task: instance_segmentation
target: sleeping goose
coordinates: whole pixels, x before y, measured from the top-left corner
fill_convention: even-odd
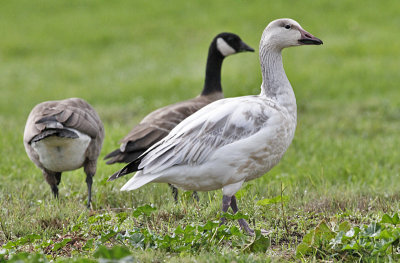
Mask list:
[[[265,174],[278,163],[291,143],[295,132],[297,116],[296,101],[294,93],[283,67],[281,52],[283,48],[302,45],[319,45],[323,42],[304,30],[297,22],[291,19],[278,19],[270,23],[265,29],[261,37],[259,54],[260,58],[262,77],[261,91],[260,95],[222,99],[208,105],[187,118],[178,125],[163,139],[148,150],[142,155],[109,178],[111,180],[133,172],[138,171],[121,189],[122,191],[133,190],[151,182],[162,183],[168,183],[187,190],[204,191],[216,190],[222,188],[223,195],[222,204],[222,211],[226,212],[230,206],[235,214],[238,210],[235,194],[241,187],[244,182],[255,179]],[[252,230],[244,219],[240,219],[239,224],[244,231],[253,235]],[[225,219],[220,219],[223,224]]]
[[[83,166],[86,174],[86,181],[88,189],[88,198],[87,207],[90,208],[91,202],[92,177],[95,175],[98,157],[101,149],[104,137],[104,127],[97,113],[84,99],[74,98],[57,101],[49,101],[41,103],[35,106],[29,115],[25,128],[24,135],[24,143],[25,149],[29,157],[42,171],[46,181],[50,186],[55,197],[58,197],[58,186],[61,180],[61,173],[65,171],[69,171],[77,169]]]
[[[212,102],[223,98],[221,83],[221,68],[224,58],[234,53],[249,51],[253,52],[254,50],[242,41],[239,36],[232,33],[219,33],[213,40],[210,45],[206,67],[205,81],[202,93],[198,96],[192,99],[163,107],[150,113],[122,139],[120,148],[106,155],[104,159],[108,159],[107,164],[119,163],[123,162],[128,163],[134,160],[154,144],[166,136],[178,124],[187,117],[206,105]],[[177,201],[177,189],[173,187],[173,193],[175,201]]]

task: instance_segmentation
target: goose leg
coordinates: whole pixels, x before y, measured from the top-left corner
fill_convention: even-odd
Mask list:
[[[61,172],[56,172],[58,173],[55,173],[56,182],[57,186],[60,184],[61,180]]]
[[[58,198],[58,186],[61,180],[61,172],[54,172],[46,170],[43,170],[43,174],[46,181],[50,186],[53,194],[55,198]]]
[[[90,209],[91,205],[92,188],[93,179],[92,175],[88,174],[87,173],[86,180],[86,181],[88,189],[88,195],[87,208]]]
[[[174,198],[175,203],[179,202],[178,201],[178,189],[171,184],[168,183],[168,184],[170,187],[172,191],[172,194]]]
[[[96,169],[97,161],[92,161],[87,159],[87,160],[84,166],[84,170],[87,176],[86,177],[86,181],[88,189],[88,195],[87,208],[89,209],[91,208],[91,204],[92,190],[93,176],[95,175]]]
[[[254,230],[250,228],[248,224],[245,219],[241,218],[243,219],[238,219],[239,224],[242,230],[246,231],[248,234],[253,236],[254,234]],[[236,201],[236,197],[234,196],[232,196],[230,205],[232,209],[234,214],[236,214],[238,211],[237,203]]]
[[[226,213],[231,203],[231,197],[229,196],[223,195],[222,204],[222,212]],[[225,216],[224,218],[223,216],[220,221],[220,225],[221,225],[225,224],[226,220]]]
[[[192,196],[198,203],[199,201],[199,197],[197,192],[195,191],[193,191]]]

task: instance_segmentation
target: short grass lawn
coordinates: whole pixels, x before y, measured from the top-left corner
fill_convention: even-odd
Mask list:
[[[400,33],[400,2],[395,0],[381,1],[310,0],[296,1],[234,0],[210,1],[127,1],[86,0],[82,1],[17,0],[1,2],[0,14],[0,261],[9,260],[28,262],[94,262],[101,260],[155,262],[231,262],[312,261],[399,260],[399,239],[400,139]],[[287,16],[296,20],[307,30],[324,41],[323,46],[291,48],[283,52],[285,70],[296,94],[298,107],[298,125],[293,143],[278,166],[262,177],[244,185],[238,194],[239,215],[226,215],[229,219],[226,226],[219,226],[222,191],[199,193],[200,202],[194,201],[190,192],[181,191],[176,205],[167,184],[151,184],[132,192],[119,192],[120,188],[131,176],[112,182],[106,182],[107,178],[124,165],[106,165],[102,157],[119,146],[119,140],[148,113],[159,107],[196,96],[202,90],[208,46],[214,36],[223,31],[234,32],[255,49],[255,53],[238,54],[225,59],[222,72],[222,81],[225,97],[259,94],[261,81],[258,53],[258,44],[263,30],[271,20]],[[94,182],[93,210],[86,210],[87,191],[83,169],[63,173],[59,200],[55,200],[40,171],[27,157],[22,141],[25,122],[31,109],[41,101],[80,97],[88,101],[98,112],[105,125],[106,135]],[[236,222],[237,217],[245,217],[257,231],[256,237],[245,236]]]

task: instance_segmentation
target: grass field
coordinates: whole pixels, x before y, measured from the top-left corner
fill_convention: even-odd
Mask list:
[[[392,215],[400,210],[400,135],[400,94],[399,90],[400,42],[400,2],[393,0],[381,1],[270,1],[260,0],[208,1],[104,1],[28,1],[2,1],[0,12],[0,234],[0,261],[22,251],[47,255],[48,259],[60,261],[72,256],[78,262],[94,261],[104,247],[125,246],[130,251],[122,253],[140,261],[169,262],[213,262],[318,261],[342,261],[398,258],[398,241],[390,255],[351,250],[335,256],[327,244],[323,244],[311,254],[296,257],[296,249],[305,235],[323,221],[336,232],[335,226],[347,222],[353,227],[379,221],[385,213]],[[285,70],[296,94],[298,107],[298,124],[294,141],[279,165],[262,177],[246,184],[240,192],[239,206],[258,230],[266,230],[271,245],[262,249],[254,249],[255,240],[234,232],[235,220],[228,221],[232,237],[205,237],[193,232],[198,241],[175,241],[183,248],[173,249],[155,245],[161,237],[173,234],[179,226],[200,226],[218,219],[222,195],[220,191],[200,193],[200,203],[193,201],[189,193],[181,193],[179,203],[175,205],[168,186],[152,184],[133,192],[119,192],[127,177],[108,184],[105,180],[123,165],[108,166],[100,159],[94,183],[93,211],[87,211],[85,204],[87,192],[83,169],[64,173],[60,187],[60,199],[55,201],[39,170],[28,158],[23,147],[22,139],[25,122],[32,107],[42,101],[76,97],[84,98],[97,110],[105,125],[106,137],[100,158],[119,146],[118,141],[149,112],[159,107],[198,95],[202,88],[208,45],[215,35],[223,31],[233,32],[257,50],[262,31],[270,21],[281,17],[295,18],[306,30],[325,41],[323,46],[292,48],[283,52]],[[225,97],[259,94],[261,76],[257,52],[240,54],[227,58],[223,64],[222,79]],[[137,242],[118,239],[116,232],[134,229],[142,233],[152,245],[139,246]],[[260,205],[259,200],[281,197],[275,204]],[[134,213],[151,205],[157,209],[152,212]],[[212,226],[212,233],[218,236],[224,231]],[[25,243],[20,240],[30,237]]]

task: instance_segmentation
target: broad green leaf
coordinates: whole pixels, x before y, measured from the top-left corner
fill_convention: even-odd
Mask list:
[[[333,247],[331,248],[335,248],[338,245],[342,244],[343,237],[345,233],[342,231],[340,231],[336,236],[335,238],[331,240],[330,245]]]
[[[392,218],[394,226],[395,225],[396,225],[400,223],[400,218],[398,213],[396,213]]]
[[[394,238],[393,237],[391,233],[390,234],[386,228],[385,230],[381,231],[379,235],[378,237],[377,235],[377,238],[382,239],[386,239],[386,240]]]
[[[381,230],[381,225],[376,223],[377,222],[372,222],[371,224],[367,226],[361,234],[365,237],[374,237],[378,236]]]
[[[104,233],[101,234],[100,240],[103,244],[104,243],[117,234],[117,233],[111,230],[111,231]]]
[[[334,238],[335,237],[335,233],[330,229],[324,220],[323,221],[319,223],[315,229],[314,240],[315,243],[327,242]]]
[[[351,228],[351,224],[349,222],[345,221],[346,222],[342,222],[339,226],[339,229],[337,230],[341,231],[346,232],[350,230]]]
[[[92,239],[87,240],[85,244],[82,248],[83,250],[87,251],[93,249],[94,241],[93,237]]]
[[[385,214],[383,215],[381,220],[380,223],[388,223],[394,225],[396,225],[400,223],[400,219],[398,213],[396,213],[392,216],[394,217],[391,217],[387,214]]]
[[[178,235],[181,234],[185,233],[181,226],[180,225],[175,229],[174,233]]]
[[[116,259],[121,259],[131,255],[131,253],[128,248],[121,246],[115,246],[111,248],[108,248],[102,245],[98,247],[98,249],[94,252],[93,256],[96,258],[111,259],[115,260]]]
[[[343,247],[342,250],[359,250],[361,248],[359,244],[355,242],[350,243],[352,244],[348,244]]]
[[[52,251],[56,251],[66,246],[68,242],[69,243],[72,239],[70,238],[66,238],[64,239],[60,242],[54,244]]]
[[[257,253],[259,252],[263,253],[271,246],[271,242],[269,238],[262,235],[260,230],[255,230],[255,235],[256,235],[255,239],[252,243],[247,249],[248,251]]]
[[[157,210],[155,207],[149,205],[145,205],[140,207],[139,207],[135,209],[132,213],[132,215],[136,218],[140,216],[141,215],[149,216],[151,213]]]
[[[324,244],[328,244],[330,242],[336,242],[331,240],[334,239],[336,235],[327,225],[325,221],[323,220],[314,229],[304,236],[302,243],[297,247],[296,253],[297,257],[301,257],[307,255],[307,254],[312,252],[317,247],[319,247]]]
[[[206,230],[211,230],[218,227],[219,226],[219,222],[217,221],[206,221],[208,222],[204,225],[203,229]]]
[[[6,262],[14,263],[12,262],[18,263],[22,262],[37,263],[45,263],[49,262],[46,257],[45,255],[37,253],[35,254],[33,254],[25,252],[23,252],[16,254],[12,255],[8,261]]]
[[[3,244],[3,248],[8,249],[12,249],[17,247],[17,246],[16,242],[10,241],[8,242],[4,245]]]
[[[233,226],[229,228],[231,234],[235,236],[241,236],[243,235],[239,228],[235,226]]]
[[[49,239],[50,240],[45,240],[35,247],[38,248],[46,248],[48,247],[54,243],[53,241]]]
[[[393,224],[393,220],[392,219],[388,214],[384,214],[382,217],[381,221],[379,222],[382,223],[386,223]]]
[[[307,255],[311,252],[312,252],[312,248],[308,245],[304,243],[300,243],[297,247],[296,252],[296,256],[297,258],[301,258]]]

